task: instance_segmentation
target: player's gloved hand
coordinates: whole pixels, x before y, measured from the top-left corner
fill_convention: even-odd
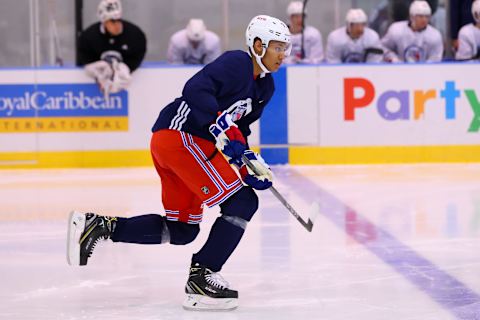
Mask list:
[[[248,185],[257,190],[264,190],[270,188],[272,185],[273,177],[273,173],[268,165],[260,155],[256,153],[251,150],[246,150],[244,153],[245,157],[249,160],[249,164],[247,166],[246,162],[239,170],[242,180]]]
[[[112,93],[117,93],[123,90],[127,89],[131,82],[131,76],[129,67],[125,63],[114,60],[112,64],[113,71],[114,71],[109,92]]]
[[[384,61],[388,63],[399,63],[401,62],[397,55],[392,52],[387,51],[384,55]]]
[[[97,83],[99,83],[102,87],[105,82],[113,77],[113,70],[110,64],[105,61],[101,60],[85,65],[85,70],[88,76],[89,76],[95,79]]]
[[[229,159],[229,163],[237,165],[237,167],[241,167],[242,163],[241,157],[246,149],[246,141],[238,127],[233,121],[230,114],[225,111],[215,120],[217,121],[208,128],[216,140],[216,147]]]

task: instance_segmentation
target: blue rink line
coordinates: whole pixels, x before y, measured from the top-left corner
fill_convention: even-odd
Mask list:
[[[275,170],[276,176],[286,183],[293,190],[299,190],[295,193],[307,203],[318,202],[320,209],[320,213],[375,255],[426,294],[432,299],[459,319],[480,320],[480,296],[465,284],[450,275],[403,243],[392,235],[374,224],[337,198],[321,188],[315,183],[295,170],[280,167]]]

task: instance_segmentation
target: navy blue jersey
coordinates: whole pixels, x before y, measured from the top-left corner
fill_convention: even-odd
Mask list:
[[[163,129],[170,129],[182,131],[215,142],[214,138],[209,131],[209,126],[214,122],[220,113],[227,109],[246,139],[250,134],[250,124],[259,119],[265,106],[272,97],[274,90],[274,83],[271,74],[265,74],[255,80],[253,76],[253,63],[250,56],[244,51],[237,50],[235,51],[227,51],[214,61],[206,66],[197,73],[185,84],[181,97],[176,99],[162,110],[152,130],[153,132]]]

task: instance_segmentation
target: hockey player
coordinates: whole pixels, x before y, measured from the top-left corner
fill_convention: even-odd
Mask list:
[[[98,240],[109,239],[115,242],[150,244],[170,243],[176,245],[184,245],[193,241],[198,234],[204,206],[212,207],[219,204],[221,214],[213,225],[206,243],[192,258],[190,272],[185,289],[187,296],[183,306],[188,309],[231,309],[237,306],[238,292],[230,288],[227,282],[218,273],[238,245],[249,222],[258,208],[258,198],[253,189],[262,190],[272,187],[272,172],[259,155],[249,150],[247,139],[250,133],[249,125],[258,119],[274,92],[273,78],[270,73],[278,70],[284,59],[291,51],[289,30],[286,24],[271,16],[261,15],[253,18],[247,27],[246,40],[248,51],[228,51],[194,75],[185,85],[182,95],[163,109],[152,129],[151,150],[154,163],[162,183],[162,201],[167,216],[153,214],[126,218],[101,216],[91,213],[83,214],[75,212],[70,215],[68,238],[68,251],[69,263],[73,265],[86,265]],[[244,165],[241,157],[247,157],[256,168],[252,171]],[[238,169],[238,174],[231,165]]]
[[[287,8],[287,14],[290,20],[289,29],[291,34],[292,48],[292,54],[286,58],[285,63],[291,64],[300,63],[310,63],[314,64],[322,62],[324,60],[324,56],[322,40],[322,35],[317,29],[312,26],[305,26],[305,29],[303,33],[303,41],[304,57],[302,57],[302,41],[303,7],[303,3],[300,1],[292,1]]]
[[[418,0],[411,3],[410,10],[410,20],[397,22],[393,23],[389,28],[387,33],[382,40],[383,45],[387,51],[385,55],[385,60],[389,62],[438,62],[442,61],[443,51],[443,42],[441,34],[438,30],[428,24],[431,16],[431,9],[427,1]]]
[[[328,63],[350,63],[373,62],[379,62],[383,61],[383,52],[378,34],[373,30],[366,26],[368,19],[366,13],[361,9],[350,9],[346,16],[346,26],[338,29],[331,32],[327,40],[326,55],[326,59]]]
[[[186,28],[175,33],[170,39],[167,55],[168,62],[174,64],[208,64],[217,58],[221,53],[220,39],[214,32],[207,30],[203,20],[199,19],[191,19]]]
[[[458,60],[478,60],[480,57],[480,53],[479,49],[480,45],[480,0],[477,0],[472,3],[472,13],[475,23],[473,23],[463,26],[460,30],[458,38],[458,50],[455,57]]]
[[[131,81],[131,73],[139,67],[144,58],[146,51],[146,38],[142,30],[134,24],[122,19],[122,6],[120,0],[103,0],[99,2],[97,14],[101,21],[92,25],[82,32],[79,39],[78,54],[78,66],[84,66],[88,75],[94,78],[106,95],[118,92],[127,88]]]

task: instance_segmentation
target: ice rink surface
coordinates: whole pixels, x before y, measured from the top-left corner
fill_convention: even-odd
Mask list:
[[[162,213],[159,180],[151,168],[129,169],[42,170],[0,171],[0,319],[117,319],[223,319],[228,320],[335,319],[409,319],[413,320],[480,319],[480,164],[454,164],[448,165],[327,166],[303,167],[275,167],[277,187],[300,213],[307,217],[318,203],[319,214],[312,233],[306,232],[268,191],[259,192],[261,205],[238,248],[221,273],[240,294],[240,307],[236,311],[217,313],[184,311],[181,306],[191,254],[201,247],[218,212],[218,208],[206,210],[201,233],[193,244],[183,247],[165,245],[151,246],[105,243],[98,246],[87,267],[71,267],[66,264],[65,243],[68,212],[74,209],[109,215],[130,216],[147,213]]]

